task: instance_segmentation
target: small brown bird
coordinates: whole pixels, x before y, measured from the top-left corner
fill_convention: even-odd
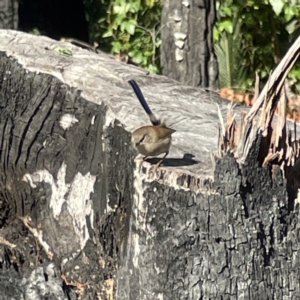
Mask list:
[[[132,134],[132,141],[133,145],[138,152],[146,156],[142,159],[145,160],[149,156],[156,156],[165,153],[164,157],[154,166],[154,172],[162,163],[168,154],[172,139],[171,135],[176,131],[173,129],[169,128],[162,122],[154,116],[147,103],[138,85],[134,80],[130,80],[129,83],[132,87],[137,97],[145,111],[148,115],[153,126],[152,125],[146,126],[141,127],[135,130]]]

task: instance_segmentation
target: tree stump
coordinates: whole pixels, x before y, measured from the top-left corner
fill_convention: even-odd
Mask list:
[[[179,85],[166,77],[147,74],[145,70],[119,62],[103,53],[96,54],[69,44],[14,31],[1,30],[0,35],[0,106],[1,149],[0,154],[0,226],[0,258],[2,273],[0,283],[4,298],[53,299],[287,299],[300,296],[300,284],[298,279],[299,207],[297,200],[297,187],[284,177],[282,169],[273,164],[264,166],[261,162],[261,142],[264,138],[260,133],[254,140],[242,165],[225,146],[230,137],[222,130],[223,139],[218,148],[218,133],[219,116],[227,116],[228,102],[222,100],[216,93]],[[176,130],[170,154],[162,166],[154,173],[149,170],[158,158],[152,158],[141,164],[131,144],[131,131],[150,122],[126,81],[134,78],[139,84],[153,112],[164,117],[168,125]],[[238,116],[245,111],[245,107],[239,106],[233,109]]]

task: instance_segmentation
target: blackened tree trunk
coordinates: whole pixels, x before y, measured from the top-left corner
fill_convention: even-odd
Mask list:
[[[184,1],[168,0],[163,2],[163,6],[161,28],[162,39],[161,54],[161,63],[163,74],[178,81],[187,85],[204,87],[214,89],[218,88],[218,66],[213,44],[213,28],[216,16],[215,9],[215,0],[198,0]]]
[[[18,25],[18,1],[16,0],[0,0],[0,29],[17,29]]]

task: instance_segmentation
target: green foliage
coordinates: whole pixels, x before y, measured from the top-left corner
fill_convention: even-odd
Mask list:
[[[91,36],[91,40],[98,42],[100,46],[104,47],[114,54],[127,55],[136,63],[152,72],[158,73],[160,71],[159,62],[158,49],[161,43],[160,34],[160,21],[162,6],[161,0],[85,0],[85,4],[87,8],[88,19],[92,14],[95,20],[91,20],[92,28],[90,28]]]
[[[270,72],[286,52],[293,41],[300,33],[300,0],[216,0],[218,20],[214,29],[214,37],[215,47],[219,62],[220,80],[222,86],[244,88],[253,87],[255,74],[257,70],[262,80],[266,80]],[[157,74],[160,70],[159,59],[159,48],[161,43],[160,32],[160,22],[162,6],[162,0],[84,0],[86,11],[86,17],[90,25],[90,41],[98,43],[100,48],[120,55],[128,55],[132,61]],[[300,71],[293,70],[289,76],[296,81],[300,81]]]
[[[280,60],[287,50],[290,45],[300,32],[299,27],[300,5],[298,0],[217,0],[218,21],[214,30],[214,40],[220,67],[220,74],[227,72],[227,69],[223,70],[224,60],[230,61],[236,71],[230,73],[232,78],[230,81],[225,81],[225,84],[230,84],[230,87],[237,87],[246,88],[254,85],[255,72],[258,71],[262,79],[266,79],[271,70]],[[299,72],[294,72],[294,77],[300,75]],[[223,86],[224,81],[220,80]]]
[[[220,31],[215,30],[214,33],[217,40],[218,38],[218,43],[215,44],[215,49],[219,64],[219,79],[221,87],[240,87],[239,84],[242,80],[243,83],[246,79],[246,71],[245,65],[242,64],[242,59],[243,51],[235,45],[240,45],[242,41],[242,37],[240,33],[242,23],[241,20],[235,19],[234,18],[233,22],[226,20],[218,25],[220,30],[222,30],[220,35]]]
[[[29,33],[34,34],[32,35],[37,35],[38,36],[42,34],[40,30],[36,27],[32,28],[30,31],[29,29]]]

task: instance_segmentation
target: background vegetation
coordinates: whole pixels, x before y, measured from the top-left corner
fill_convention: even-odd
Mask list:
[[[214,37],[215,47],[219,62],[220,80],[221,87],[236,87],[246,89],[253,87],[255,72],[259,73],[261,79],[265,79],[284,54],[289,46],[300,33],[300,5],[298,0],[218,0],[217,5],[218,20],[214,30]],[[160,73],[159,56],[159,47],[161,43],[160,34],[160,20],[162,5],[161,0],[84,0],[86,8],[86,17],[90,25],[90,39],[99,43],[101,47],[115,54],[126,55],[134,62],[155,73]],[[298,86],[300,77],[300,69],[295,67],[290,76]]]
[[[159,47],[161,43],[160,34],[160,22],[162,6],[162,2],[158,0],[84,0],[86,7],[86,17],[90,25],[90,39],[99,43],[100,47],[104,48],[115,54],[123,55],[127,55],[134,63],[138,64],[152,72],[156,73],[160,73],[159,60]]]
[[[300,14],[300,2],[297,0],[225,0],[221,1],[217,1],[218,21],[215,27],[214,36],[219,65],[220,77],[220,84],[224,87],[231,87],[248,88],[253,86],[255,76],[255,72],[258,72],[261,78],[266,80],[268,75],[284,54],[295,38],[299,36]],[[294,79],[294,83],[298,84],[300,77],[299,65],[290,73],[290,78]]]

